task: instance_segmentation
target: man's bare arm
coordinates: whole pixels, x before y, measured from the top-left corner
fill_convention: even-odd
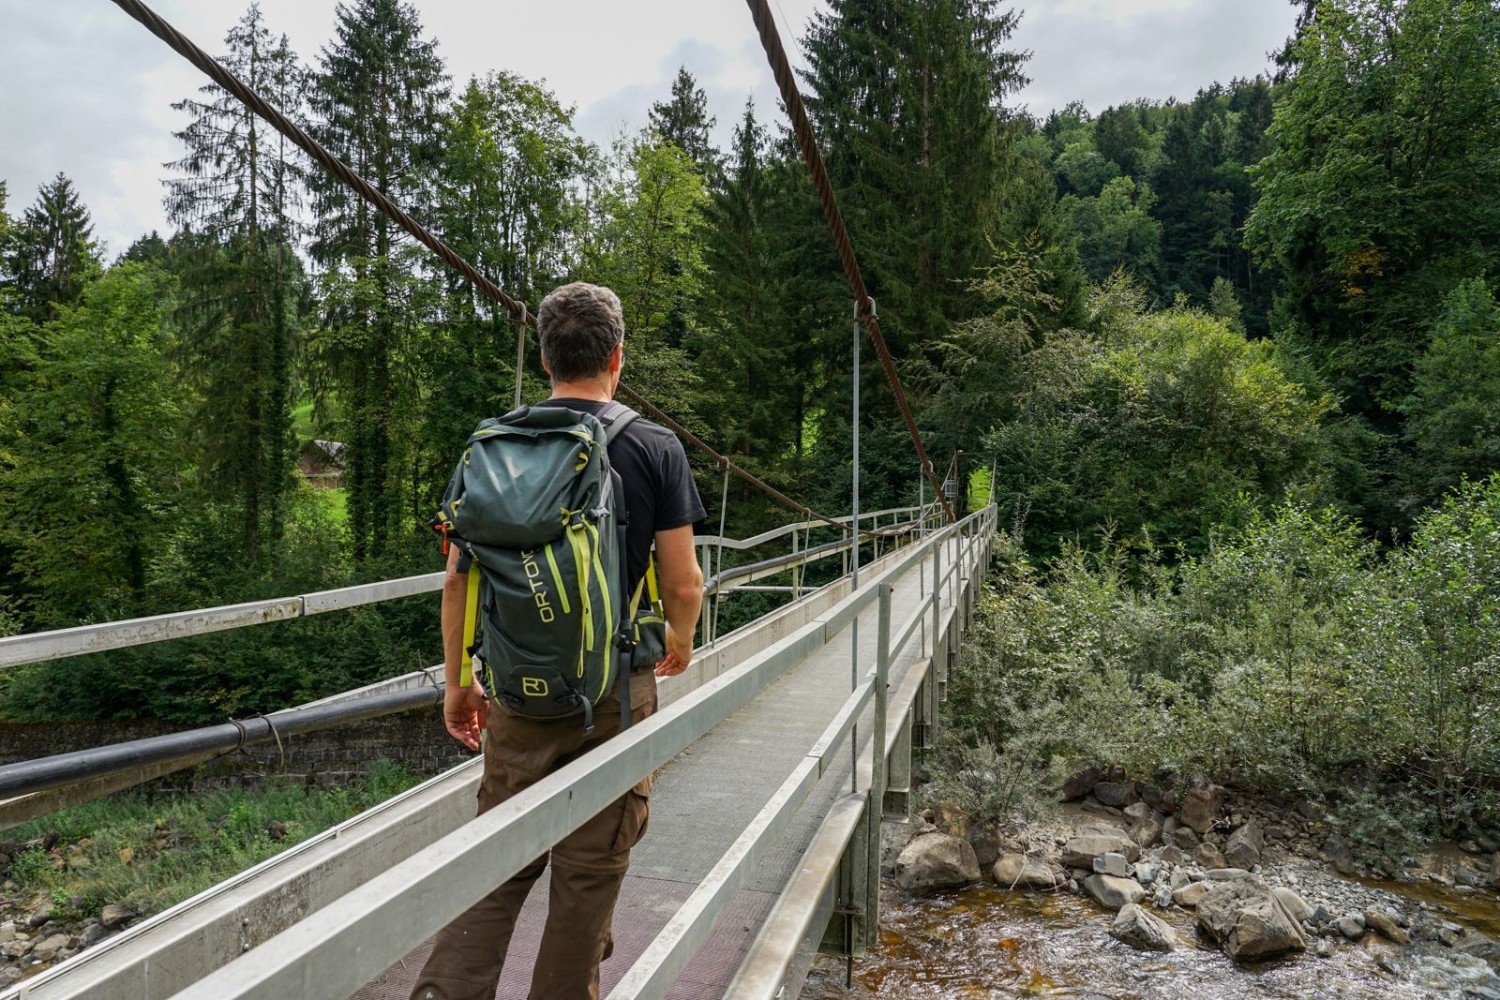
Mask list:
[[[655,536],[656,558],[661,595],[667,618],[667,653],[654,672],[659,676],[671,676],[682,673],[691,662],[695,635],[703,594],[703,577],[697,558],[692,524],[656,532]]]
[[[441,601],[441,626],[443,639],[445,688],[444,703],[444,726],[455,739],[471,749],[478,749],[487,720],[488,702],[477,676],[468,688],[463,688],[460,683],[464,620],[467,591],[467,575],[458,571],[460,549],[455,545],[450,548]]]

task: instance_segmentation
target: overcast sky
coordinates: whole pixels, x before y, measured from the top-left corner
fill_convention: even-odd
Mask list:
[[[0,0],[0,179],[8,182],[12,215],[34,200],[38,185],[62,170],[74,180],[112,257],[145,231],[166,228],[161,207],[162,164],[181,155],[172,133],[184,120],[169,104],[191,94],[202,80],[195,70],[107,0]],[[774,86],[747,9],[739,0],[491,0],[414,0],[429,37],[435,37],[456,83],[495,68],[546,81],[562,100],[578,108],[577,127],[584,137],[604,145],[618,132],[642,127],[650,102],[665,97],[679,65],[686,65],[704,87],[724,140],[749,95],[766,114],[775,113]],[[1018,97],[1037,116],[1077,99],[1094,111],[1135,98],[1188,98],[1207,83],[1260,73],[1292,28],[1295,10],[1284,0],[1035,0],[1027,9],[1014,44],[1034,53],[1027,70],[1034,82]],[[330,0],[260,0],[269,28],[289,35],[294,48],[310,64],[333,33],[335,3]],[[241,0],[155,0],[154,9],[200,45],[218,54],[225,33],[246,9]],[[783,40],[792,48],[822,0],[775,0]]]

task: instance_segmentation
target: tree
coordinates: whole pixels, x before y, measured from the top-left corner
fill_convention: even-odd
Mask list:
[[[1322,4],[1292,49],[1298,68],[1276,110],[1271,135],[1275,147],[1253,172],[1260,198],[1247,227],[1247,242],[1261,260],[1285,271],[1284,326],[1306,340],[1328,368],[1347,408],[1387,434],[1397,431],[1399,403],[1410,393],[1412,368],[1435,304],[1465,278],[1495,276],[1500,269],[1500,200],[1479,194],[1500,189],[1500,162],[1492,153],[1500,142],[1500,12],[1486,0],[1338,0]]]
[[[1091,281],[1101,282],[1117,270],[1124,269],[1148,287],[1159,288],[1162,272],[1161,248],[1162,228],[1150,213],[1156,199],[1149,187],[1130,177],[1117,177],[1106,184],[1096,197],[1064,196],[1059,207],[1077,237],[1080,262]]]
[[[10,450],[0,501],[0,544],[15,551],[15,566],[26,586],[28,620],[43,627],[74,623],[92,617],[127,617],[140,611],[153,552],[168,532],[182,464],[176,446],[180,408],[172,390],[175,380],[164,351],[164,305],[170,298],[169,279],[135,264],[124,264],[92,283],[77,306],[64,306],[43,332],[33,376],[15,397],[19,433]]]
[[[186,148],[186,156],[172,165],[180,174],[168,181],[168,218],[189,230],[182,243],[180,318],[186,371],[201,399],[191,422],[197,445],[200,487],[206,497],[242,507],[241,541],[252,564],[258,556],[263,534],[278,540],[284,527],[295,447],[290,417],[294,400],[293,361],[300,338],[299,303],[304,293],[302,269],[295,250],[301,174],[288,143],[231,94],[211,82],[200,89],[204,99],[179,101],[173,107],[192,116],[188,126],[176,135]],[[226,36],[225,66],[294,120],[301,118],[307,77],[285,35],[273,40],[255,3]]]
[[[356,561],[382,553],[415,511],[416,485],[409,480],[408,444],[420,415],[419,387],[409,368],[420,355],[423,316],[433,305],[402,231],[332,176],[314,172],[310,179],[314,222],[310,254],[324,269],[324,329],[311,347],[313,384],[325,416],[342,415],[337,425],[346,442],[350,529]],[[446,72],[433,41],[424,39],[415,7],[397,0],[356,0],[338,7],[335,41],[323,49],[310,92],[314,136],[377,188],[419,216],[432,213],[434,167],[440,156],[441,114],[448,94]]]
[[[720,156],[712,143],[710,135],[717,120],[708,114],[706,96],[685,66],[680,68],[672,84],[670,100],[654,102],[648,113],[649,128],[661,139],[674,145],[686,152],[701,174],[710,175]]]
[[[11,308],[39,323],[56,318],[60,307],[75,303],[81,296],[86,285],[99,272],[98,246],[93,242],[91,217],[68,178],[60,172],[53,181],[41,187],[37,200],[13,227],[6,245],[5,259],[6,283],[11,295]]]
[[[1413,452],[1406,505],[1413,510],[1434,504],[1445,491],[1457,486],[1465,478],[1480,480],[1500,470],[1500,413],[1495,402],[1500,399],[1500,307],[1488,285],[1480,278],[1460,284],[1446,299],[1434,327],[1431,345],[1416,361],[1412,392],[1401,408],[1407,417],[1404,432]]]

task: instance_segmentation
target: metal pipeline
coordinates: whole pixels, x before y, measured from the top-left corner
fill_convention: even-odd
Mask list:
[[[430,686],[349,700],[303,706],[202,728],[0,766],[0,798],[20,796],[117,773],[180,761],[183,767],[199,762],[208,754],[232,752],[242,747],[276,741],[285,737],[396,713],[440,701],[443,688]]]

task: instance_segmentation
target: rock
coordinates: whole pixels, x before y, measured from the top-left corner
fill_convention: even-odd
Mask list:
[[[1346,938],[1352,941],[1357,940],[1364,935],[1366,929],[1363,916],[1357,913],[1349,913],[1335,920],[1333,926]]]
[[[1124,814],[1133,824],[1144,820],[1154,818],[1154,810],[1147,804],[1139,801],[1128,805],[1122,810]]]
[[[13,960],[22,958],[31,951],[33,942],[19,937],[0,946],[0,955]]]
[[[974,850],[977,862],[982,870],[991,867],[1003,853],[998,828],[992,823],[973,825],[965,836]]]
[[[1259,863],[1265,840],[1264,833],[1256,822],[1251,820],[1234,831],[1230,836],[1223,853],[1226,860],[1234,867],[1248,869]]]
[[[1456,870],[1454,876],[1455,881],[1459,886],[1476,887],[1483,886],[1486,880],[1477,872],[1465,865],[1460,865]]]
[[[1153,901],[1156,908],[1164,910],[1174,904],[1174,895],[1173,890],[1169,885],[1163,884],[1156,889]]]
[[[1142,950],[1169,952],[1176,947],[1176,936],[1171,926],[1163,920],[1132,902],[1122,907],[1110,927],[1110,935],[1132,947]]]
[[[1311,922],[1315,913],[1314,909],[1293,890],[1283,887],[1276,887],[1271,890],[1272,894],[1294,920],[1303,923]]]
[[[81,947],[88,947],[94,945],[108,936],[108,931],[104,928],[102,924],[96,922],[90,924],[83,932],[80,938]]]
[[[964,836],[971,825],[971,821],[965,812],[955,803],[948,801],[940,801],[932,808],[933,815],[931,821],[939,831],[952,836]]]
[[[1146,897],[1146,891],[1132,879],[1097,874],[1090,876],[1083,881],[1083,890],[1091,897],[1108,909],[1117,910],[1128,904],[1138,903]]]
[[[1122,854],[1110,852],[1094,857],[1092,866],[1095,873],[1113,876],[1120,878],[1131,878],[1133,874],[1131,865]]]
[[[1061,862],[1064,867],[1092,870],[1094,857],[1111,852],[1121,854],[1132,863],[1140,857],[1140,847],[1123,831],[1117,828],[1103,825],[1082,826],[1063,846]]]
[[[1156,882],[1162,874],[1162,864],[1155,860],[1145,859],[1131,867],[1131,876],[1143,885],[1148,886]]]
[[[1206,870],[1205,875],[1208,880],[1218,882],[1230,882],[1250,878],[1252,874],[1248,871],[1240,868],[1225,867]]]
[[[14,921],[7,921],[0,924],[0,945],[15,939],[16,935],[16,926]]]
[[[41,905],[31,912],[26,921],[27,925],[32,928],[39,928],[49,920],[54,906],[50,901]]]
[[[963,838],[941,833],[930,833],[918,837],[905,847],[897,858],[896,881],[901,888],[910,892],[923,892],[947,888],[955,888],[978,880],[980,876],[979,866],[972,847]],[[111,926],[107,918],[103,921],[106,927]]]
[[[1182,822],[1199,834],[1206,833],[1213,825],[1223,807],[1226,792],[1223,787],[1211,784],[1205,787],[1188,789],[1182,808],[1181,817]]]
[[[114,930],[135,917],[136,913],[119,904],[109,904],[103,907],[99,921],[106,930]]]
[[[1161,850],[1158,854],[1159,859],[1166,864],[1177,865],[1181,865],[1188,859],[1181,849],[1174,845],[1168,845]]]
[[[285,839],[287,832],[287,828],[285,824],[279,821],[273,820],[268,822],[266,829],[267,834],[270,840],[274,842],[279,842]]]
[[[59,952],[67,948],[70,942],[69,934],[54,934],[39,942],[33,949],[32,954],[35,959],[44,963],[52,962],[57,957]]]
[[[1198,846],[1199,839],[1195,831],[1190,827],[1184,825],[1176,828],[1172,835],[1175,846],[1184,851],[1190,852]]]
[[[1108,781],[1096,784],[1093,788],[1093,794],[1098,801],[1105,805],[1118,808],[1128,806],[1136,802],[1138,798],[1133,782],[1119,781]]]
[[[1264,885],[1254,880],[1241,880],[1227,883],[1218,883],[1199,901],[1196,909],[1198,923],[1235,961],[1254,961],[1293,951],[1305,951],[1307,944],[1299,926]]]
[[[1325,860],[1332,865],[1340,873],[1346,875],[1353,875],[1356,869],[1353,856],[1352,848],[1341,838],[1335,835],[1328,837],[1323,846],[1323,855]]]
[[[1392,916],[1381,910],[1365,910],[1363,916],[1366,927],[1398,945],[1408,945],[1412,942],[1410,936],[1404,929],[1400,927]]]
[[[1194,850],[1194,859],[1202,867],[1206,869],[1213,869],[1226,868],[1227,864],[1223,856],[1213,844],[1204,842]]]
[[[1212,883],[1204,882],[1189,882],[1184,885],[1173,890],[1172,895],[1173,902],[1185,908],[1196,908],[1199,903],[1214,887]]]
[[[13,967],[0,968],[0,988],[5,987],[19,980],[24,975],[20,968]]]
[[[901,852],[917,835],[918,824],[916,820],[909,818],[882,821],[880,826],[881,848],[881,867],[883,874],[894,875],[898,858]]]
[[[1008,889],[1035,889],[1048,890],[1056,888],[1067,881],[1066,875],[1061,868],[1043,860],[1019,854],[1006,854],[994,863],[992,873],[998,886]]]
[[[1320,938],[1313,944],[1313,950],[1315,955],[1320,958],[1331,958],[1334,952],[1334,947],[1331,941],[1325,938]]]
[[[1140,790],[1141,799],[1156,812],[1169,815],[1176,811],[1176,797],[1174,792],[1165,790],[1154,784],[1143,784]]]
[[[1095,785],[1104,780],[1105,774],[1100,768],[1090,765],[1075,774],[1064,782],[1061,794],[1061,801],[1067,802],[1079,799],[1092,790]]]
[[[1151,817],[1134,823],[1128,832],[1131,838],[1143,848],[1149,848],[1157,844],[1162,839],[1162,824],[1153,817]]]
[[[1169,883],[1172,889],[1177,889],[1189,884],[1193,881],[1186,870],[1179,868],[1173,872],[1170,878]]]

